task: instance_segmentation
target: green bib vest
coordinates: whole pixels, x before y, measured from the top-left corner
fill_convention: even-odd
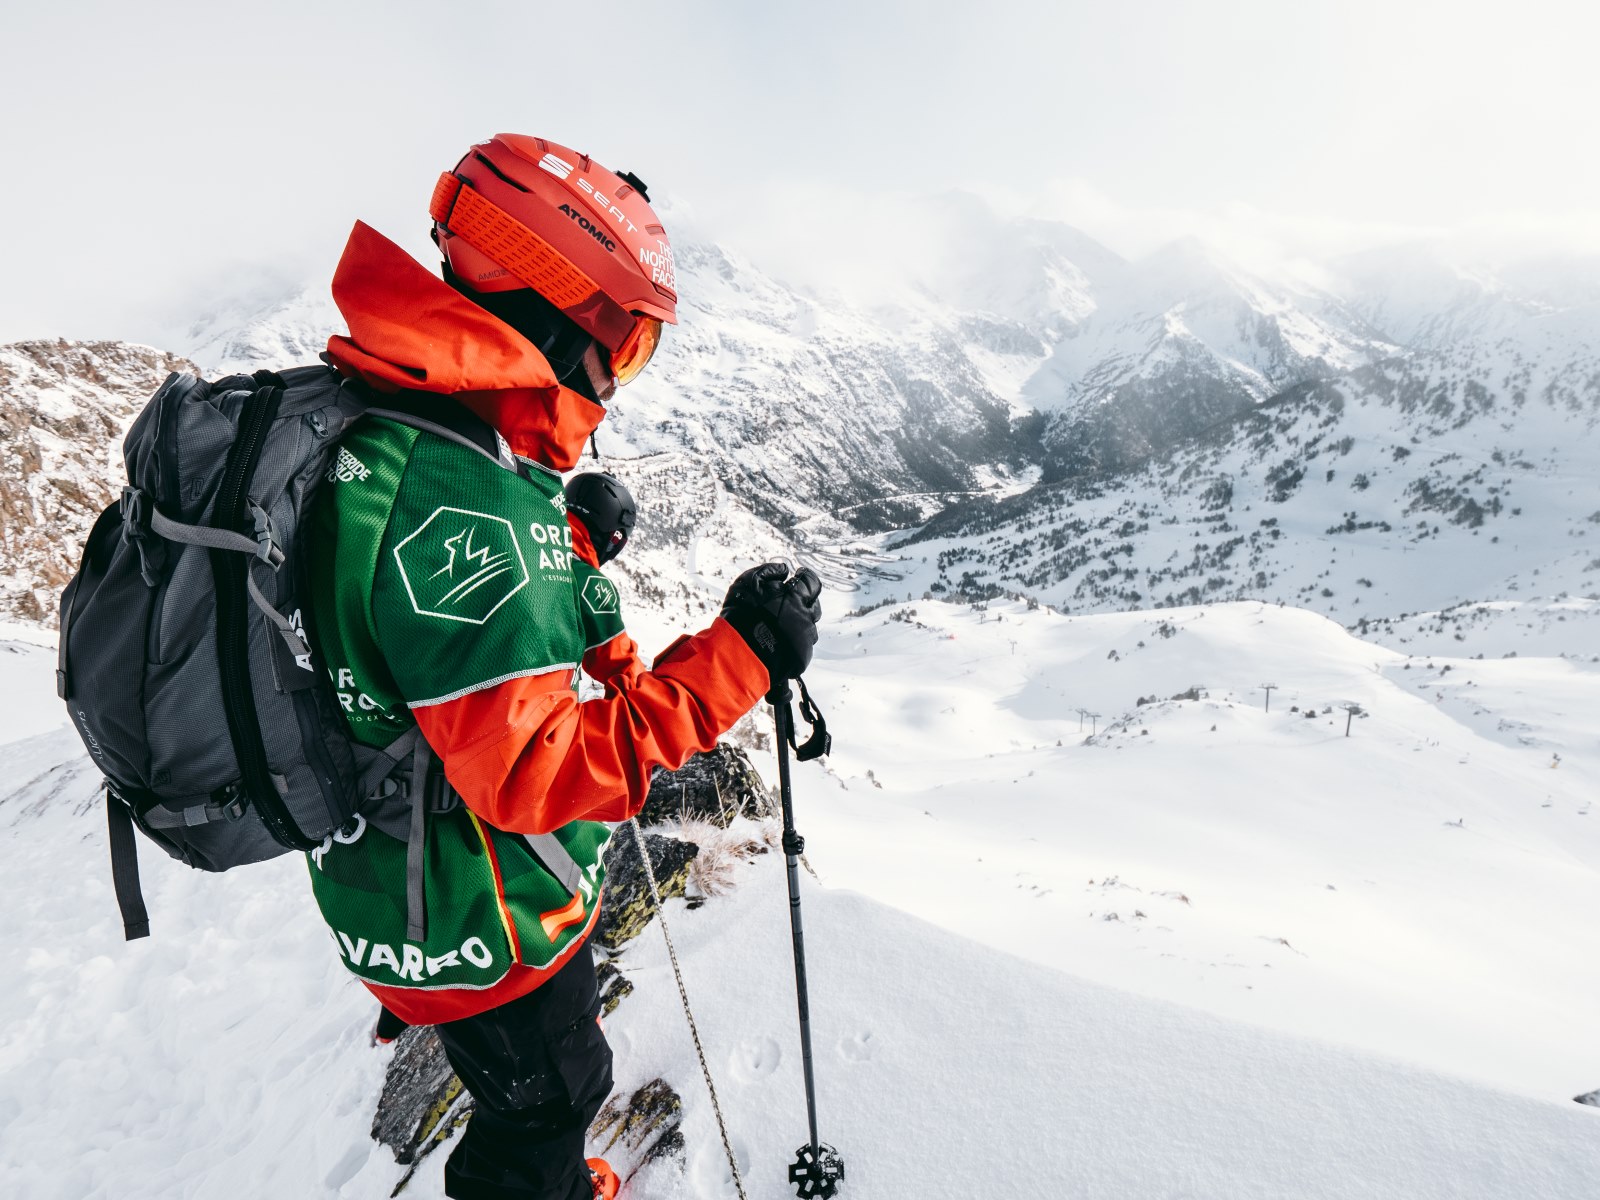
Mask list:
[[[369,418],[345,437],[314,514],[310,548],[315,629],[353,738],[383,747],[416,724],[409,707],[444,703],[516,678],[560,672],[573,682],[585,651],[623,630],[615,586],[574,555],[559,476],[535,467],[527,480],[463,446],[392,422]],[[375,985],[412,988],[488,988],[504,977],[512,964],[546,967],[588,930],[599,904],[608,825],[575,821],[553,832],[579,870],[574,891],[548,871],[528,839],[490,826],[463,806],[426,818],[424,873],[428,938],[419,944],[407,941],[407,843],[361,820],[308,855],[314,894],[349,970]]]

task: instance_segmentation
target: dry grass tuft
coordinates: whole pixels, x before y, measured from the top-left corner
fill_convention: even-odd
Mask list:
[[[735,820],[726,830],[707,820],[691,818],[678,823],[673,833],[697,845],[700,851],[689,863],[689,883],[701,896],[712,897],[730,893],[736,885],[740,866],[776,847],[780,834],[769,821],[758,825],[745,819]]]

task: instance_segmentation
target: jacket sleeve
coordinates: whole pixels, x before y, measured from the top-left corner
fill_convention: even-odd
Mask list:
[[[412,707],[422,733],[441,759],[448,779],[474,813],[498,828],[521,833],[545,833],[577,819],[619,822],[642,809],[654,767],[678,768],[693,752],[707,750],[768,690],[767,670],[732,627],[719,618],[706,630],[678,643],[647,672],[641,666],[633,685],[601,699],[578,703],[565,672],[518,677],[462,696]]]
[[[624,631],[601,644],[587,650],[582,661],[582,669],[589,677],[606,686],[609,695],[611,691],[627,689],[635,685],[646,670],[636,642]]]

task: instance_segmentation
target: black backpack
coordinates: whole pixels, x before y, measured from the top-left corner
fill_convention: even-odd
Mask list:
[[[380,415],[462,443],[515,471],[522,468],[486,422],[441,398],[379,397],[326,366],[205,379],[171,374],[133,424],[123,444],[129,484],[91,529],[79,570],[61,596],[58,691],[105,783],[114,882],[128,940],[149,934],[139,881],[134,827],[190,866],[214,872],[317,846],[360,814],[411,842],[413,937],[422,938],[422,812],[449,807],[453,800],[415,727],[384,752],[351,741],[331,683],[315,652],[301,528],[322,485],[346,468],[336,449],[342,433],[364,414]]]

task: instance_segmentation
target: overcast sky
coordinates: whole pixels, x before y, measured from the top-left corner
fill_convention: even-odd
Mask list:
[[[896,197],[951,188],[975,189],[1003,211],[1066,218],[1128,255],[1189,231],[1238,247],[1322,254],[1430,232],[1466,229],[1600,243],[1599,7],[1587,2],[1436,0],[1054,0],[732,2],[442,3],[268,0],[247,4],[53,0],[51,4],[6,3],[0,22],[0,213],[11,234],[0,284],[0,341],[48,335],[150,339],[229,281],[269,270],[288,280],[326,275],[352,220],[360,216],[421,252],[432,182],[471,142],[499,129],[542,134],[637,173],[708,232],[756,253],[794,243],[799,220],[842,241],[894,238]]]

